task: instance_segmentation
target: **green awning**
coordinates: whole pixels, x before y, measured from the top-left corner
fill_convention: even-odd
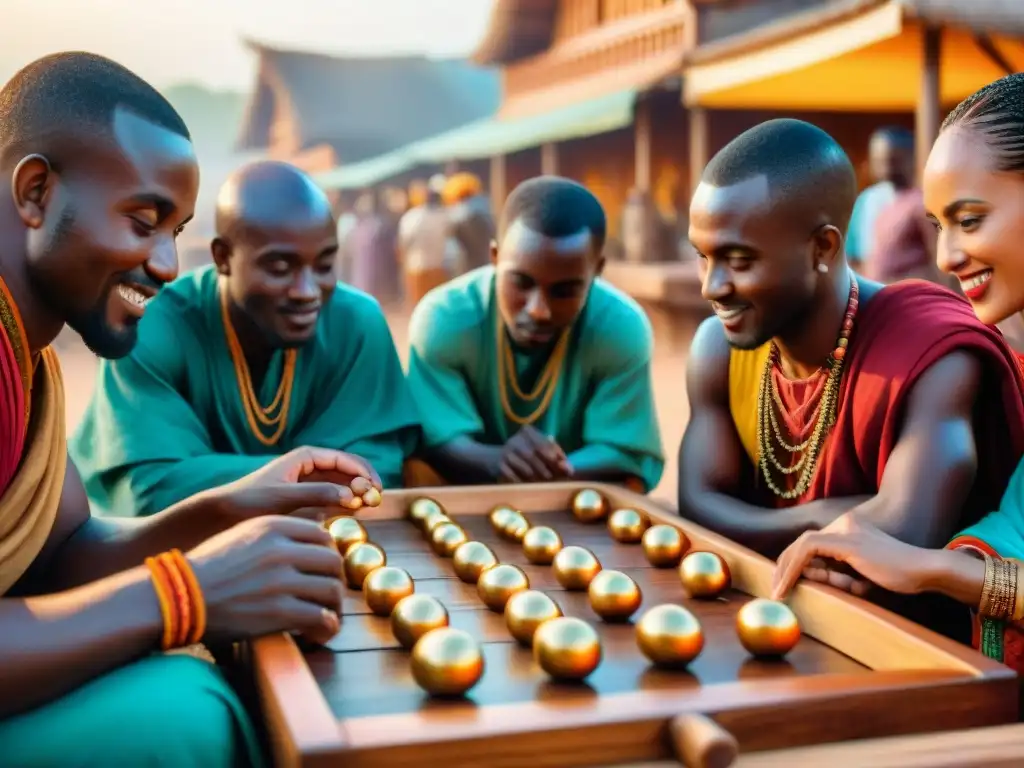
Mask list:
[[[637,91],[631,89],[534,116],[510,120],[501,120],[495,117],[471,123],[439,135],[413,143],[387,154],[347,166],[342,166],[318,175],[315,180],[327,189],[353,189],[372,186],[421,165],[441,165],[453,160],[474,160],[512,153],[551,142],[564,141],[618,130],[631,124]]]

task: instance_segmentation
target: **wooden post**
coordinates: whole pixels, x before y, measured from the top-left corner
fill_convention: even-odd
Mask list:
[[[649,192],[651,188],[652,166],[652,140],[651,105],[649,100],[642,96],[637,99],[635,110],[634,132],[635,136],[635,187],[642,192]]]
[[[541,145],[541,175],[558,175],[558,157],[557,144],[551,142]]]
[[[918,178],[920,179],[930,151],[939,131],[941,103],[940,71],[942,31],[940,27],[926,26],[922,33],[922,66],[920,87],[915,116],[917,166]]]
[[[492,210],[495,217],[499,215],[504,205],[505,199],[507,195],[506,155],[496,155],[491,158],[490,163],[490,194]]]
[[[702,107],[690,107],[689,112],[689,167],[690,179],[689,194],[687,200],[687,210],[689,205],[689,200],[693,195],[700,181],[704,168],[710,160],[710,144],[709,115],[707,110]]]

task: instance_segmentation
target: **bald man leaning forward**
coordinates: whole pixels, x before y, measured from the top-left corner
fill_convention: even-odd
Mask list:
[[[400,484],[403,463],[419,436],[417,416],[385,317],[375,298],[335,282],[335,263],[338,247],[330,205],[326,197],[304,173],[284,163],[262,162],[244,167],[227,181],[218,199],[212,266],[187,274],[166,287],[150,303],[134,350],[127,358],[102,362],[96,390],[81,426],[69,444],[92,503],[102,512],[120,516],[147,516],[195,493],[240,478],[279,455],[302,445],[340,449],[363,457],[377,470],[385,487]]]

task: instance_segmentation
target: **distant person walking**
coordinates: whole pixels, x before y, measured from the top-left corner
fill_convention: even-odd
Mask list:
[[[423,205],[410,209],[399,222],[398,237],[398,252],[405,280],[405,304],[410,310],[432,289],[445,283],[450,278],[449,265],[455,245],[451,238],[449,216],[442,199],[443,179],[432,179]]]

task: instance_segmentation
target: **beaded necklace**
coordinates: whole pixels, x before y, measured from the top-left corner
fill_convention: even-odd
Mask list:
[[[297,350],[293,349],[286,350],[282,378],[274,398],[268,406],[262,407],[253,387],[250,371],[229,314],[229,306],[226,291],[222,290],[220,294],[221,300],[221,311],[224,328],[246,419],[253,434],[262,444],[269,447],[276,444],[286,428],[292,393],[297,356]],[[264,428],[273,428],[273,432],[269,435],[264,434]],[[270,415],[277,410],[276,416]]]
[[[779,363],[779,349],[773,342],[761,379],[758,398],[758,425],[759,467],[769,489],[778,497],[789,500],[798,498],[806,492],[812,482],[825,438],[835,422],[845,356],[859,306],[859,287],[855,277],[851,281],[850,293],[837,344],[824,367],[827,371],[827,377],[813,415],[815,423],[808,438],[797,444],[790,444],[784,436],[774,409],[785,410],[772,375],[773,368]],[[782,450],[798,457],[787,466],[783,465],[776,456],[772,437]],[[792,488],[780,488],[773,476],[775,472],[787,479],[799,471],[797,481]]]
[[[555,392],[563,370],[563,362],[567,351],[570,328],[565,330],[557,342],[531,393],[524,392],[519,384],[515,366],[514,354],[507,339],[504,324],[499,315],[497,325],[497,357],[500,401],[505,415],[507,419],[521,426],[532,424],[543,415],[549,406]],[[509,386],[519,399],[531,403],[539,398],[540,402],[529,416],[521,416],[513,410],[508,391]]]

